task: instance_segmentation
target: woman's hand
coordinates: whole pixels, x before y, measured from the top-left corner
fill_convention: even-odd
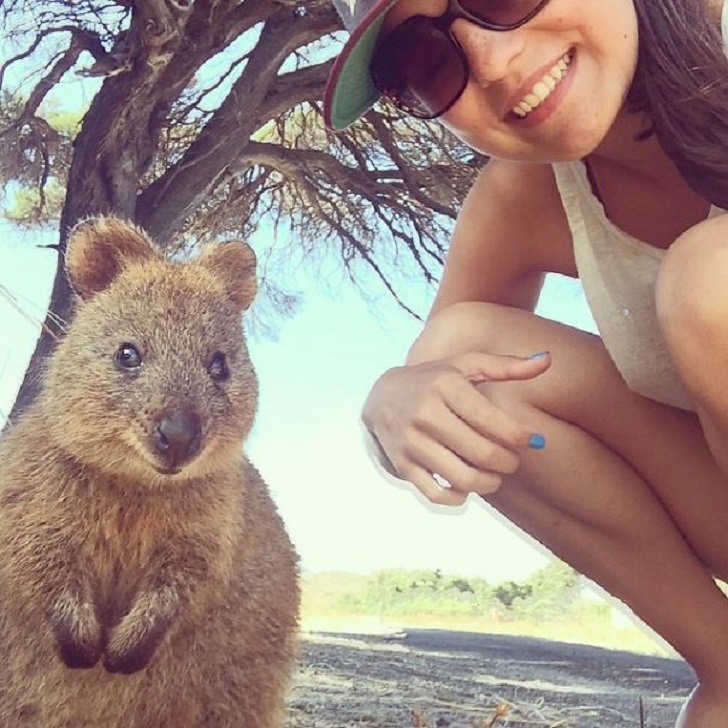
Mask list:
[[[375,436],[400,477],[411,482],[432,502],[449,505],[460,505],[471,492],[487,495],[499,488],[503,476],[516,472],[523,449],[542,449],[546,443],[543,437],[502,410],[479,391],[476,385],[488,381],[506,381],[530,379],[539,376],[551,365],[550,355],[546,352],[524,359],[516,357],[478,353],[470,353],[421,364],[390,369],[376,382],[365,404],[362,417],[366,426]]]

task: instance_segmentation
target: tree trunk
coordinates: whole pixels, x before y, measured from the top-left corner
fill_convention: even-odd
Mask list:
[[[13,420],[35,401],[40,391],[43,368],[47,358],[53,351],[58,340],[64,333],[63,324],[70,321],[73,308],[73,295],[65,274],[64,257],[69,232],[78,221],[89,216],[111,213],[134,221],[137,192],[156,139],[151,125],[140,128],[137,121],[129,129],[122,128],[124,116],[119,111],[128,106],[128,98],[133,92],[134,86],[131,78],[128,83],[102,87],[92,103],[74,144],[73,160],[69,173],[66,196],[59,229],[58,258],[49,308],[44,325],[8,420]]]

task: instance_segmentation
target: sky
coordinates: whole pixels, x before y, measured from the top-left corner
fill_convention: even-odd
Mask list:
[[[400,364],[421,326],[384,296],[374,304],[367,302],[345,281],[305,273],[297,277],[303,301],[295,317],[279,322],[276,340],[256,337],[249,344],[260,382],[261,394],[257,422],[247,446],[249,455],[265,478],[301,557],[304,572],[339,570],[366,573],[383,568],[440,569],[447,573],[481,577],[492,582],[524,579],[550,561],[545,553],[495,516],[481,499],[473,497],[465,506],[453,509],[433,506],[417,495],[414,488],[395,485],[381,477],[364,449],[359,414],[371,384],[385,369]],[[26,312],[41,318],[46,308],[55,262],[55,251],[37,247],[45,241],[39,234],[23,234],[3,228],[0,233],[0,284],[16,297]],[[8,413],[39,329],[0,296],[0,412]],[[545,316],[593,330],[593,324],[577,282],[550,275],[538,310]],[[422,313],[426,312],[432,291],[422,298]]]

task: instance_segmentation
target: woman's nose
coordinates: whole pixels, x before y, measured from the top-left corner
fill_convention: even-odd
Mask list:
[[[507,75],[511,62],[522,52],[524,45],[522,34],[517,31],[494,31],[481,28],[474,24],[463,19],[458,19],[452,24],[451,31],[468,59],[471,80],[480,86],[487,86],[500,81]]]

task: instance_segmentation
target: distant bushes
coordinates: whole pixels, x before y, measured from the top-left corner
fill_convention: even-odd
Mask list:
[[[338,599],[335,607],[343,611],[394,616],[419,614],[478,617],[507,620],[549,621],[565,618],[577,608],[581,611],[585,609],[581,595],[583,586],[582,579],[574,570],[562,563],[554,563],[536,572],[524,582],[510,581],[492,585],[483,579],[444,575],[440,570],[426,571],[385,570],[375,573],[368,579],[365,588],[354,594],[345,594]]]

